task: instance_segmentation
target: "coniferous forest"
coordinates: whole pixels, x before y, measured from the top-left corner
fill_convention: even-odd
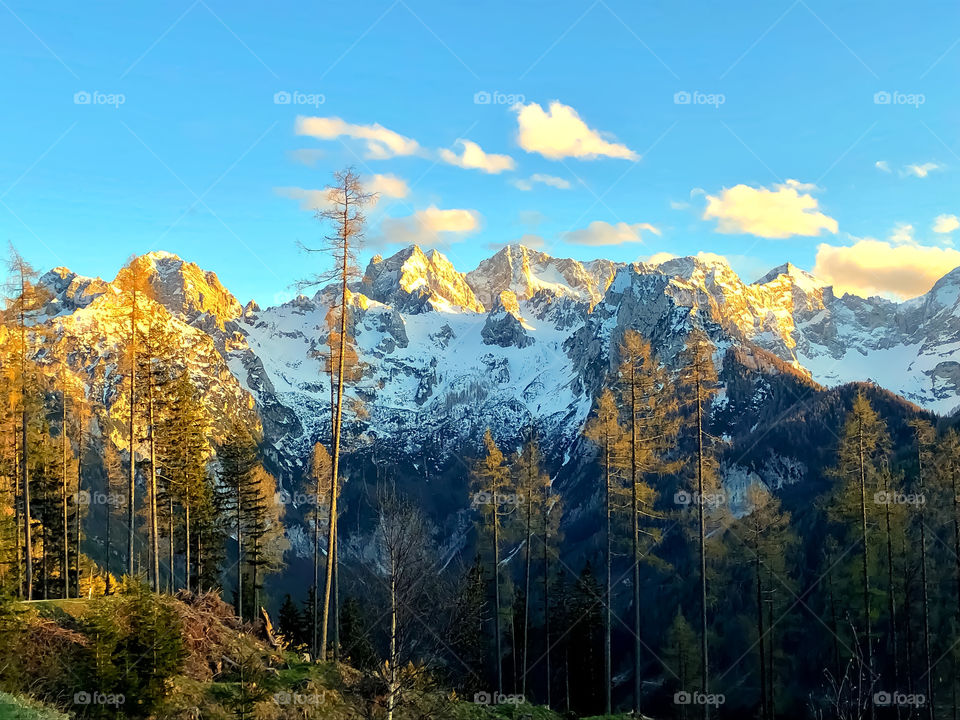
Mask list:
[[[293,469],[278,460],[256,403],[220,403],[157,300],[156,272],[148,256],[130,257],[97,308],[98,322],[110,328],[97,347],[82,347],[57,310],[56,289],[10,246],[0,340],[0,689],[12,712],[113,718],[706,718],[954,718],[960,706],[960,442],[954,417],[938,417],[871,383],[824,387],[770,353],[730,344],[714,316],[695,305],[675,351],[639,328],[615,327],[608,352],[588,371],[589,408],[563,447],[549,426],[485,427],[450,454],[425,444],[406,456],[369,434],[370,356],[355,345],[359,293],[366,287],[356,265],[370,208],[378,199],[352,168],[336,173],[318,217],[323,242],[302,249],[318,271],[301,282],[324,299],[325,313],[310,352],[323,403],[312,409],[323,422]],[[803,480],[733,472],[735,467],[759,467],[776,455],[803,458]]]

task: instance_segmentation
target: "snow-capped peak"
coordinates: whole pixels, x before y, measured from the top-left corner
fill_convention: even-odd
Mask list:
[[[554,258],[547,254],[518,244],[512,244],[504,247],[491,257],[481,262],[477,268],[466,275],[466,279],[484,306],[492,306],[502,291],[511,291],[521,300],[530,298],[541,290],[548,290],[560,296],[568,296],[594,304],[600,300],[621,264],[605,260],[596,260],[584,263],[571,259]]]
[[[796,266],[791,263],[787,262],[770,270],[762,277],[752,283],[754,285],[765,285],[775,281],[782,276],[786,277],[789,282],[804,290],[809,293],[815,290],[824,288],[826,285],[810,273]]]
[[[427,256],[418,245],[412,245],[385,259],[378,255],[371,260],[366,269],[362,283],[362,292],[372,299],[408,312],[442,311],[459,308],[476,312],[484,312],[484,305],[477,299],[462,273],[458,272],[444,255],[434,249]]]

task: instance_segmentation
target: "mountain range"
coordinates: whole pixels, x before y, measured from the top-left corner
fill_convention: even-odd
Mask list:
[[[632,327],[650,339],[661,360],[672,366],[693,327],[704,328],[715,345],[725,387],[712,406],[718,435],[735,439],[749,431],[777,393],[822,393],[848,382],[872,382],[924,410],[946,415],[960,405],[960,268],[942,277],[927,294],[901,303],[878,297],[837,296],[832,288],[790,263],[776,267],[754,283],[745,283],[721,257],[704,254],[647,264],[559,259],[521,245],[509,245],[464,274],[441,253],[410,246],[389,257],[375,256],[350,288],[350,329],[363,373],[348,392],[366,406],[366,416],[350,419],[353,446],[386,448],[424,478],[461,457],[488,428],[510,447],[536,428],[555,469],[582,465],[581,430],[598,389],[615,369],[622,333]],[[329,381],[323,370],[327,318],[334,296],[330,287],[271,308],[240,303],[214,274],[167,252],[155,252],[139,257],[149,280],[154,313],[178,339],[178,360],[191,372],[214,419],[240,414],[263,427],[265,453],[286,488],[296,486],[312,444],[329,432]],[[123,398],[125,387],[116,369],[125,334],[118,284],[56,268],[40,278],[53,297],[45,310],[76,383],[107,404]],[[804,458],[778,449],[741,466],[731,461],[725,471],[731,480],[748,476],[778,485],[795,481]],[[121,426],[109,432],[117,446],[126,447]]]

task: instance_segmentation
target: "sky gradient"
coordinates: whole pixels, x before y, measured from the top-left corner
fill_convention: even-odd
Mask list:
[[[960,210],[960,7],[954,2],[874,3],[801,0],[720,3],[599,0],[466,3],[406,0],[351,3],[262,3],[203,0],[148,4],[106,1],[89,4],[0,0],[0,82],[7,102],[0,116],[0,233],[41,270],[63,264],[82,274],[112,276],[129,255],[163,248],[215,271],[240,300],[272,304],[289,296],[291,283],[309,274],[318,259],[298,252],[296,242],[316,243],[323,230],[311,213],[333,171],[351,164],[382,194],[369,219],[367,255],[392,252],[411,241],[440,249],[464,272],[505,243],[523,241],[556,256],[626,260],[705,252],[723,254],[747,281],[788,260],[850,291],[910,298],[959,264]]]

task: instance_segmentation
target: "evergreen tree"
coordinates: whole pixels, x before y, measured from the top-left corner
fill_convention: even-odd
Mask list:
[[[225,496],[225,509],[230,518],[229,522],[236,536],[237,550],[236,577],[236,611],[239,618],[243,621],[243,587],[242,576],[244,564],[244,539],[245,529],[244,506],[248,503],[250,476],[258,462],[256,439],[245,424],[238,419],[234,419],[230,426],[225,440],[218,450],[221,488]]]

